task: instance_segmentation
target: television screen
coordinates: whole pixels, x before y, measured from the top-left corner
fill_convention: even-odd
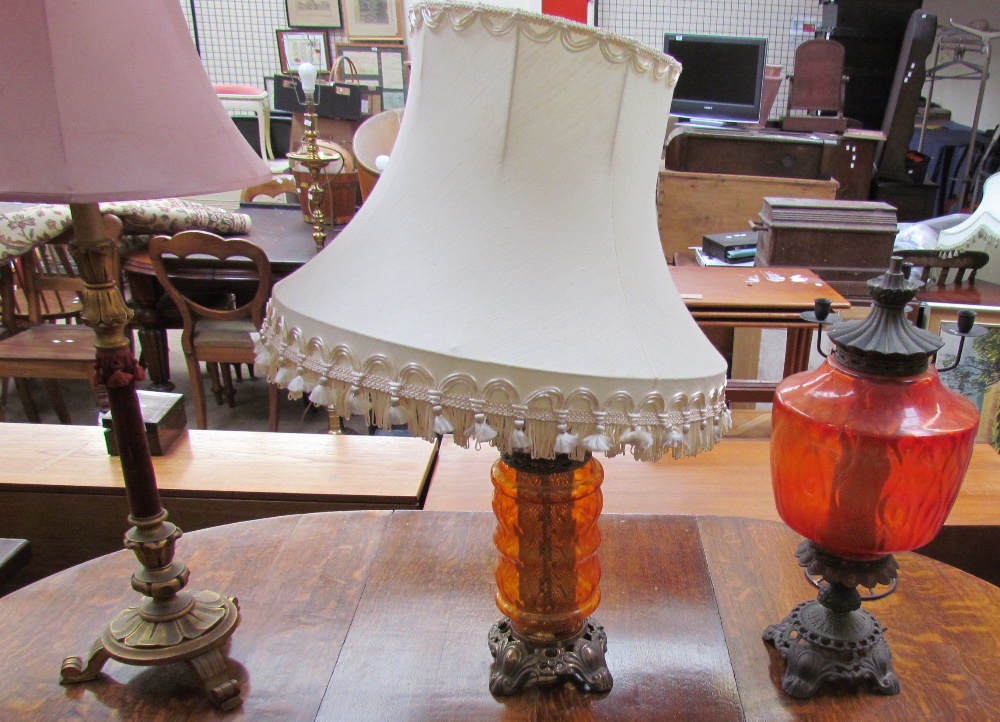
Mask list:
[[[674,92],[670,114],[695,120],[705,120],[720,123],[755,123],[759,119],[762,86],[766,59],[766,38],[666,33],[664,39],[664,52],[678,60],[683,67]]]

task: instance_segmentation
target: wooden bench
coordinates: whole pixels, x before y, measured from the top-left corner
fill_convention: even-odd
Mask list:
[[[173,444],[165,456],[153,457],[160,494],[171,519],[184,531],[272,516],[352,509],[420,509],[437,447],[421,439],[407,438],[205,430],[190,430]],[[6,449],[0,488],[0,528],[5,534],[30,540],[33,558],[15,580],[19,586],[103,554],[121,549],[128,513],[120,460],[108,455],[102,429],[97,427],[14,424],[0,424],[0,447]],[[11,591],[10,581],[0,592]],[[177,551],[183,556],[183,539]]]

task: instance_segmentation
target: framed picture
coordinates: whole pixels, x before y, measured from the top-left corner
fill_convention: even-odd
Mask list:
[[[924,310],[925,327],[933,333],[940,334],[946,343],[938,353],[936,366],[945,367],[953,363],[956,356],[960,338],[948,333],[947,329],[956,327],[957,311],[967,308],[976,312],[976,325],[989,329],[984,336],[966,339],[961,359],[957,368],[941,373],[941,380],[947,386],[958,391],[975,403],[980,410],[980,423],[976,441],[990,444],[995,449],[1000,451],[1000,307],[976,306],[939,303],[927,303]]]
[[[350,59],[357,69],[361,83],[377,88],[381,98],[381,109],[386,110],[404,107],[408,85],[406,58],[406,48],[402,45],[377,45],[361,43],[337,43],[335,47],[337,57],[343,56]]]
[[[404,40],[404,26],[401,0],[344,0],[345,27],[349,40]]]
[[[342,21],[339,0],[285,0],[288,23],[291,27],[305,27],[342,28]]]
[[[328,72],[330,68],[330,60],[328,38],[325,30],[310,31],[296,30],[276,30],[281,73],[286,74],[293,74],[297,72],[300,64],[304,62],[309,62],[315,65],[320,73]]]

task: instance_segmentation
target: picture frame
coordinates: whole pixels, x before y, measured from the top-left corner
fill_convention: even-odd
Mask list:
[[[408,73],[406,49],[404,45],[396,45],[348,42],[335,44],[336,57],[344,56],[350,59],[358,70],[359,81],[363,84],[375,87],[381,97],[381,110],[401,108],[405,105],[408,88]]]
[[[926,330],[941,336],[945,343],[937,355],[936,366],[944,367],[954,362],[960,338],[946,332],[956,325],[958,310],[972,310],[976,312],[976,325],[988,328],[987,335],[966,339],[959,366],[953,370],[941,373],[941,380],[948,387],[958,391],[971,400],[980,410],[980,421],[976,441],[989,444],[1000,452],[1000,307],[981,306],[930,302],[923,305],[923,319]]]
[[[404,37],[404,19],[401,0],[344,0],[344,25],[348,39],[352,42],[358,40],[382,41],[393,40],[403,41]]]
[[[339,0],[285,0],[288,23],[290,27],[342,28],[343,23]]]
[[[279,54],[280,69],[282,74],[296,74],[299,66],[302,62],[312,62],[320,73],[330,72],[330,56],[328,36],[325,30],[284,30],[280,29],[276,31]]]

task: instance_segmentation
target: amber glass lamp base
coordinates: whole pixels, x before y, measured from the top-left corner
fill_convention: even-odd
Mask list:
[[[597,553],[601,538],[597,523],[602,506],[603,468],[590,456],[580,463],[561,456],[553,460],[535,460],[526,455],[505,455],[492,469],[494,488],[493,506],[498,522],[494,538],[499,554],[495,574],[497,585],[496,602],[504,617],[490,630],[489,645],[495,661],[490,676],[490,691],[497,695],[516,694],[527,682],[545,683],[572,680],[588,691],[608,692],[614,683],[605,663],[606,636],[602,627],[588,616],[600,605],[600,565]]]

